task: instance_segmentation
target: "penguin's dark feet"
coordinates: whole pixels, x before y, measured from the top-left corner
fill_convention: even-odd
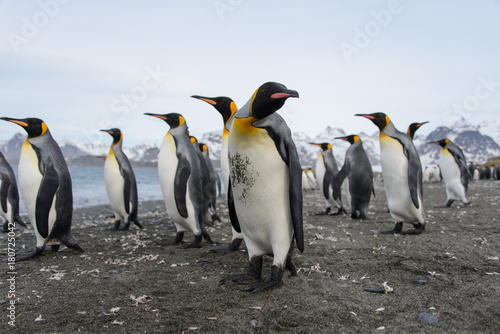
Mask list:
[[[403,224],[402,222],[397,222],[392,230],[384,231],[380,231],[381,234],[402,234],[402,230]]]
[[[209,232],[203,231],[202,230],[202,235],[205,240],[210,243],[214,243],[213,242],[211,238],[208,233]]]
[[[250,292],[254,293],[263,291],[272,288],[276,287],[280,285],[282,281],[282,277],[284,272],[284,268],[280,268],[277,266],[273,265],[272,267],[271,276],[270,280],[257,282],[253,284],[247,286],[240,290],[238,291],[243,292]]]
[[[263,260],[262,256],[254,256],[250,259],[248,268],[247,273],[243,274],[235,275],[227,277],[223,279],[219,282],[219,285],[225,284],[226,282],[231,281],[236,284],[246,284],[252,281],[256,280],[260,280],[261,276]]]
[[[58,252],[60,247],[60,245],[51,245],[51,250],[54,252]]]
[[[112,229],[112,230],[117,231],[121,230],[120,229],[121,220],[116,220],[113,228]]]
[[[63,244],[70,248],[80,252],[84,252],[84,250],[79,246],[74,238],[70,235],[67,235],[60,238]]]
[[[451,206],[454,201],[455,200],[448,200],[446,203],[446,204],[438,206],[433,206],[436,208],[447,208],[451,207]]]
[[[415,229],[403,232],[403,234],[408,235],[415,235],[423,233],[425,230],[425,224],[420,223],[414,224]]]
[[[217,222],[221,222],[221,219],[217,213],[213,213],[211,216],[211,217],[212,222],[219,221]]]
[[[337,212],[330,215],[334,216],[339,215],[348,214],[347,210],[343,207],[339,208]]]
[[[243,239],[235,238],[228,247],[219,248],[211,249],[210,251],[218,253],[228,254],[235,251],[239,249],[240,246]]]
[[[130,226],[130,222],[128,222],[124,224],[122,228],[119,228],[120,231],[125,231],[129,230]]]
[[[166,241],[159,243],[160,246],[175,245],[179,245],[182,241],[184,236],[184,232],[177,232],[175,239],[171,241]]]
[[[313,215],[319,216],[328,215],[330,213],[331,209],[332,208],[328,208],[324,211],[326,212],[320,212]]]
[[[16,262],[21,261],[27,260],[33,258],[40,256],[43,252],[45,248],[45,246],[44,246],[41,248],[36,247],[33,253],[23,256],[16,256],[16,259],[15,257]]]
[[[298,276],[296,268],[293,262],[292,263],[292,259],[293,253],[292,256],[287,256],[286,262],[285,269],[289,270],[292,276]]]
[[[143,229],[144,228],[142,224],[137,220],[135,220],[134,223],[138,228]]]
[[[181,249],[194,248],[199,248],[201,247],[202,235],[195,235],[194,241],[191,243],[182,245],[177,247],[177,248]]]

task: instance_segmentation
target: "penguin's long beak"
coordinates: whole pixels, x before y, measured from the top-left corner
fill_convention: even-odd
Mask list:
[[[429,121],[427,121],[425,122],[419,123],[415,126],[418,128],[427,123],[429,123]]]
[[[157,114],[149,113],[144,113],[144,115],[155,117],[161,119],[165,121],[167,120],[165,116]]]
[[[207,97],[200,96],[196,95],[193,95],[190,97],[195,98],[201,100],[209,104],[214,106],[217,105],[216,101],[214,101],[214,100]]]
[[[374,116],[367,114],[356,114],[353,116],[358,116],[366,118],[372,120],[374,120]]]
[[[293,90],[286,89],[286,90],[272,94],[271,97],[273,99],[279,99],[292,97],[299,98],[299,95],[297,91]]]
[[[429,141],[428,144],[436,144],[440,145],[440,143],[436,141]]]
[[[105,132],[109,134],[110,134],[114,133],[110,130],[100,130],[101,132]]]
[[[309,144],[310,144],[321,147],[321,144],[315,143],[310,142]]]
[[[6,117],[1,117],[0,119],[14,123],[21,126],[25,128],[28,127],[28,124],[25,122],[19,119],[12,118]]]
[[[346,137],[337,137],[333,139],[341,139],[347,141],[348,141],[348,138]]]

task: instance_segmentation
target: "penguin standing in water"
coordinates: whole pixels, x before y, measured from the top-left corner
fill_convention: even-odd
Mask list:
[[[229,171],[228,148],[229,131],[233,117],[237,110],[237,106],[231,98],[222,96],[220,97],[205,97],[197,95],[193,95],[192,97],[203,101],[213,106],[221,115],[223,119],[223,128],[220,160],[221,166],[221,171],[224,188],[227,194],[229,187]],[[229,246],[225,247],[212,249],[211,251],[226,254],[238,250],[243,240],[243,235],[235,230],[231,224],[232,234],[232,240]]]
[[[38,256],[42,254],[47,244],[51,245],[52,250],[58,251],[61,242],[68,247],[80,251],[84,251],[76,242],[70,233],[72,220],[73,206],[72,186],[70,174],[60,148],[52,137],[46,123],[36,118],[19,119],[2,117],[3,120],[12,122],[24,128],[29,135],[22,146],[18,168],[19,186],[30,220],[34,227],[36,238],[36,246],[33,253],[17,260],[22,260]]]
[[[344,164],[337,176],[332,181],[333,197],[340,197],[341,186],[345,178],[349,177],[349,189],[351,197],[351,218],[355,219],[359,218],[366,219],[366,212],[368,208],[371,196],[374,191],[373,182],[373,174],[371,164],[363,147],[361,139],[358,135],[352,135],[345,137],[338,137],[334,139],[342,139],[352,144],[346,152]]]
[[[325,212],[320,214],[326,215],[329,214],[333,205],[337,205],[338,210],[335,214],[347,213],[342,203],[340,192],[335,196],[333,196],[331,187],[332,181],[336,178],[339,171],[332,149],[331,144],[324,142],[326,143],[309,143],[319,147],[323,150],[319,155],[316,164],[316,179],[319,187],[325,198],[327,208]]]
[[[465,157],[462,150],[450,140],[446,138],[438,141],[429,142],[442,146],[439,164],[444,181],[445,181],[447,197],[447,203],[441,207],[450,207],[455,200],[461,200],[465,205],[469,205],[469,201],[467,193],[468,189],[468,184],[470,176]]]
[[[208,242],[212,242],[203,224],[205,214],[204,207],[204,197],[202,179],[202,168],[194,147],[189,137],[187,124],[183,116],[177,113],[161,114],[146,113],[146,115],[158,118],[169,124],[170,129],[164,137],[158,158],[158,170],[161,187],[166,206],[167,213],[174,222],[177,230],[175,240],[164,244],[181,244],[185,231],[192,231],[195,236],[192,243],[181,246],[181,248],[199,247],[203,236]]]
[[[3,232],[5,233],[14,230],[16,222],[26,229],[26,225],[19,215],[19,195],[15,175],[12,168],[6,160],[3,154],[0,151],[0,203],[1,201],[0,214],[4,218]]]
[[[104,171],[104,177],[108,196],[110,203],[115,215],[115,222],[114,229],[119,230],[120,223],[124,222],[123,230],[128,230],[131,222],[140,228],[143,228],[138,219],[138,196],[136,180],[131,164],[122,149],[123,136],[121,130],[115,128],[107,130],[100,130],[111,135],[113,139],[109,152],[105,160]]]
[[[429,122],[427,120],[426,122],[418,123],[412,123],[408,128],[407,133],[408,135],[411,139],[412,141],[414,138],[415,132],[423,125]]]
[[[246,274],[233,276],[223,279],[220,284],[228,281],[241,282],[250,279],[260,280],[264,255],[274,256],[270,280],[257,282],[242,289],[242,291],[256,292],[280,285],[285,268],[296,276],[296,270],[292,261],[294,237],[300,252],[304,249],[302,206],[302,188],[301,180],[302,172],[296,148],[291,136],[291,132],[283,118],[276,113],[289,97],[298,97],[298,93],[278,83],[268,82],[259,87],[245,105],[237,111],[231,126],[229,137],[230,184],[228,198],[229,209],[233,226],[238,232],[242,231],[249,257],[249,266]]]
[[[411,139],[408,135],[397,130],[387,115],[383,113],[375,113],[371,114],[357,114],[354,116],[359,116],[369,119],[379,128],[380,132],[379,139],[381,152],[380,157],[385,188],[390,213],[395,223],[394,229],[380,233],[391,233],[402,234],[403,222],[409,222],[413,224],[415,229],[404,233],[407,234],[419,234],[423,232],[426,224],[425,215],[423,204],[423,193],[422,170],[419,156],[415,147]]]
[[[216,220],[220,220],[216,210],[216,182],[212,183],[210,172],[206,161],[202,153],[200,146],[196,137],[190,135],[190,139],[192,143],[200,164],[203,190],[203,222],[210,222]],[[212,215],[211,217],[209,212],[211,208]]]

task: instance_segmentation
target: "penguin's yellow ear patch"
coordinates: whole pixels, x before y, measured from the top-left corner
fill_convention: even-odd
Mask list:
[[[448,145],[450,141],[449,139],[445,139],[446,146],[447,145]]]
[[[331,144],[328,144],[327,147],[327,149],[331,149],[332,148]]]
[[[43,122],[41,123],[42,131],[41,135],[45,134],[48,129],[48,128],[45,122]]]
[[[353,143],[355,143],[359,141],[360,140],[359,136],[354,136],[353,139]]]
[[[385,118],[386,116],[386,126],[392,121],[390,119],[386,114]]]
[[[180,126],[185,123],[185,120],[183,116],[179,116],[179,126]]]
[[[194,144],[196,142],[196,138],[194,137],[190,137],[190,141]]]
[[[230,105],[231,114],[233,115],[237,110],[237,108],[236,104],[232,101]]]

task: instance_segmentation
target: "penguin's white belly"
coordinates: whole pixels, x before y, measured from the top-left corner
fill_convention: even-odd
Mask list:
[[[416,221],[423,222],[422,204],[418,210],[414,205],[411,197],[408,179],[408,160],[404,154],[401,144],[396,140],[385,136],[380,139],[382,172],[388,205],[392,218],[398,222],[403,222],[407,221],[412,222]]]
[[[229,154],[230,152],[231,182],[235,207],[238,219],[248,250],[250,258],[254,255],[274,254],[274,264],[281,264],[285,259],[292,241],[293,233],[289,197],[289,170],[276,149],[274,142],[265,133],[257,138],[246,140],[237,136],[231,137],[236,143],[230,141]]]
[[[186,205],[188,214],[187,218],[182,217],[178,211],[175,199],[175,180],[178,162],[175,146],[175,142],[173,138],[170,134],[167,134],[164,139],[158,158],[158,170],[160,183],[166,207],[167,213],[172,220],[176,223],[177,231],[180,232],[191,230],[197,235],[201,232],[195,218],[194,208],[189,195],[189,182],[186,191]]]
[[[25,142],[22,147],[18,167],[19,186],[24,203],[27,210],[30,221],[34,228],[37,241],[36,247],[42,247],[46,242],[46,238],[43,238],[39,233],[36,226],[36,201],[43,176],[40,172],[38,159],[35,152],[29,143]],[[48,230],[50,235],[56,219],[56,214],[55,205],[57,198],[56,194],[53,199],[51,208],[50,208],[48,221],[49,225]]]
[[[220,158],[221,166],[222,182],[227,196],[227,192],[229,184],[229,170],[228,149],[228,137],[223,135],[221,149],[221,156]]]
[[[316,165],[316,181],[318,186],[321,191],[323,191],[323,180],[326,169],[325,170],[324,161],[322,155],[320,155],[317,160]]]
[[[107,192],[110,204],[115,213],[119,217],[114,217],[118,220],[127,220],[129,214],[125,211],[124,194],[124,189],[125,181],[123,177],[120,172],[120,168],[118,163],[114,154],[109,154],[106,160],[104,168],[104,176],[106,187]],[[130,203],[129,209],[131,210],[132,204]]]
[[[440,166],[442,175],[446,185],[447,200],[459,200],[466,203],[468,202],[467,197],[465,193],[465,189],[461,182],[461,175],[460,170],[453,156],[446,148],[441,151],[440,162]]]

